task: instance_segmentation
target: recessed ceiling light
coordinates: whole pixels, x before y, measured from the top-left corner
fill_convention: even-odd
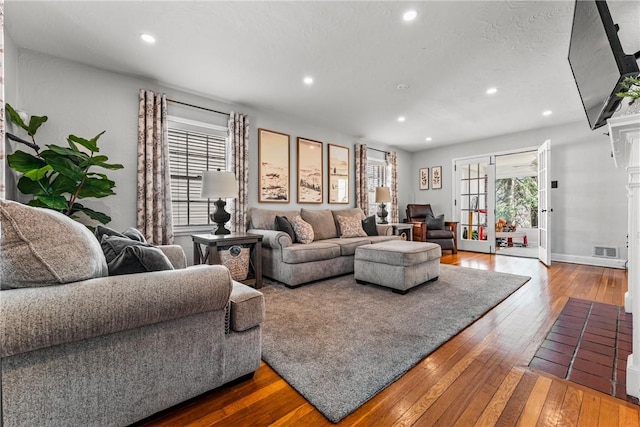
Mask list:
[[[411,85],[404,83],[400,83],[402,84],[398,84],[397,89],[400,90],[405,90],[409,88],[410,86]]]
[[[140,38],[147,43],[152,44],[156,42],[156,41],[155,37],[151,35],[146,33],[142,33],[141,35],[140,33]]]
[[[427,137],[425,140],[428,142],[432,141],[432,138],[431,137]]]
[[[548,116],[552,114],[552,111],[551,110],[547,110],[543,112],[542,115],[544,116]]]
[[[406,120],[404,116],[399,116],[397,120],[400,122],[404,122]]]
[[[410,11],[405,12],[403,16],[403,19],[406,21],[412,21],[416,19],[417,15],[417,11],[413,10],[408,10]]]
[[[314,81],[312,77],[308,76],[306,77],[304,77],[303,82],[307,85],[312,85]]]
[[[497,88],[493,87],[486,89],[486,94],[492,95],[493,94],[497,93]]]

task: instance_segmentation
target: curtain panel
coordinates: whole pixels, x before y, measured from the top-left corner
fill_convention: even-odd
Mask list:
[[[356,206],[362,209],[365,215],[369,216],[368,207],[368,194],[367,171],[367,148],[365,144],[360,144],[356,143],[354,148],[355,154],[355,190]]]
[[[394,151],[387,154],[387,160],[388,166],[390,170],[390,180],[391,206],[391,222],[395,223],[399,222],[398,195],[397,172],[397,153]]]
[[[231,203],[231,226],[235,232],[242,232],[246,231],[246,221],[248,206],[248,168],[249,120],[247,115],[239,113],[231,112],[228,123],[229,141],[231,153],[231,169],[235,174],[238,185],[239,194]]]
[[[172,208],[171,203],[168,141],[167,104],[166,95],[148,90],[140,89],[139,94],[139,111],[137,165],[137,227],[145,236],[148,241],[154,244],[173,244]]]
[[[0,145],[0,199],[5,199],[5,106],[4,77],[4,0],[0,0],[0,141],[2,142]]]

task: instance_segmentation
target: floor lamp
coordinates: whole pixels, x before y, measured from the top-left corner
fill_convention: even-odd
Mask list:
[[[211,234],[222,235],[230,234],[232,232],[225,227],[225,223],[229,221],[231,216],[225,209],[226,201],[222,199],[238,197],[238,187],[234,172],[220,171],[219,168],[215,171],[203,171],[203,175],[201,194],[201,198],[218,199],[214,203],[216,207],[215,212],[210,215],[212,221],[217,224],[217,229]]]

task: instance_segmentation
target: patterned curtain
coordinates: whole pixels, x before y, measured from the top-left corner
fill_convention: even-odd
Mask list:
[[[0,0],[0,199],[5,199],[5,125],[4,118],[5,120],[4,81],[4,5],[4,1]]]
[[[246,231],[246,222],[248,199],[248,156],[249,134],[249,120],[247,115],[238,113],[231,112],[228,123],[229,135],[229,140],[231,151],[231,169],[235,174],[238,184],[239,193],[238,198],[234,199],[230,205],[231,217],[231,226],[235,232],[242,232]]]
[[[361,208],[363,210],[364,214],[368,216],[368,196],[367,173],[367,148],[365,144],[357,144],[355,146],[355,178],[356,186],[355,190],[356,206]]]
[[[139,94],[139,114],[138,137],[137,166],[137,227],[145,236],[148,241],[154,244],[173,244],[173,235],[168,144],[167,111],[166,95],[147,90],[140,89]]]
[[[394,150],[393,152],[387,153],[387,163],[390,170],[390,176],[391,180],[390,184],[391,194],[391,223],[399,223],[398,197],[397,172],[397,154]]]

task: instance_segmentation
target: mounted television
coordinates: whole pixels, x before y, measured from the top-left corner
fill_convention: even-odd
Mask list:
[[[627,76],[636,76],[640,74],[638,64],[634,55],[625,55],[617,34],[618,27],[613,21],[606,1],[586,0],[576,0],[575,5],[568,58],[590,127],[593,130],[606,124],[607,119],[611,117],[619,104],[620,100],[615,94],[622,89],[621,82]]]

